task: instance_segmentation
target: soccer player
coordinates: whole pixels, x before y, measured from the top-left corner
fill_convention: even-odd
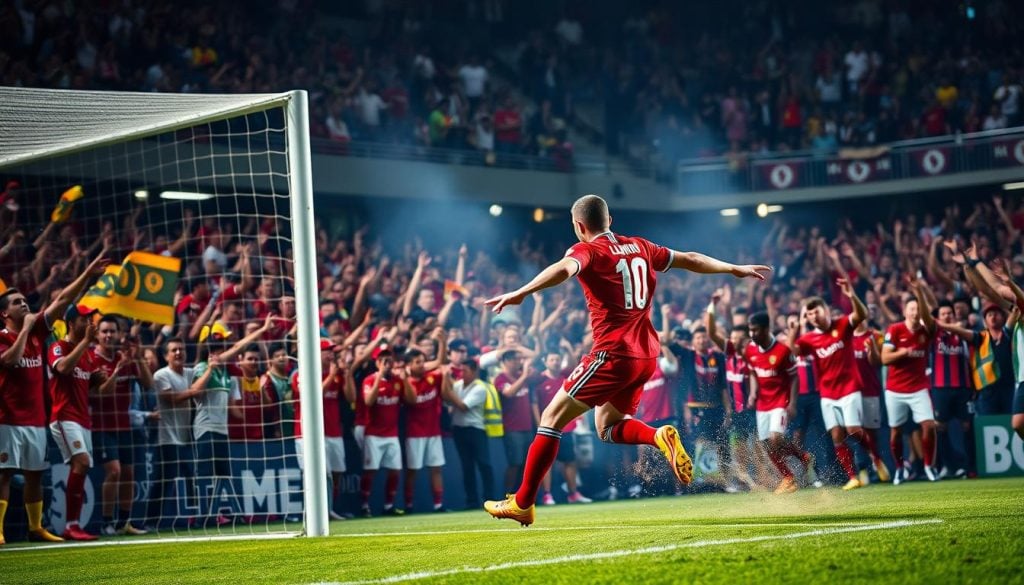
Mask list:
[[[400,515],[404,512],[394,506],[402,466],[398,430],[400,402],[406,393],[407,377],[404,367],[396,367],[393,352],[389,349],[378,349],[375,358],[377,370],[363,381],[362,398],[367,409],[367,421],[364,439],[363,470],[360,486],[362,500],[361,511],[364,517],[371,517],[369,501],[376,471],[382,467],[388,471],[386,478],[384,509],[385,515]]]
[[[955,333],[939,327],[933,340],[931,355],[931,376],[932,400],[935,411],[937,437],[936,446],[943,446],[943,437],[949,449],[939,448],[945,466],[957,461],[954,476],[963,477],[976,469],[974,437],[972,426],[973,416],[969,404],[973,394],[969,361],[969,346],[967,341]],[[964,439],[964,450],[954,458],[947,431],[948,426],[954,419],[960,422]],[[953,303],[943,300],[938,303],[937,323],[956,325],[956,317]]]
[[[405,386],[406,430],[405,450],[406,460],[405,488],[406,514],[413,510],[416,473],[425,466],[429,469],[432,499],[434,512],[446,512],[443,503],[443,468],[445,461],[441,430],[442,399],[450,398],[452,390],[450,377],[444,369],[427,370],[425,353],[416,349],[409,349],[405,359],[409,383]]]
[[[70,305],[63,318],[69,327],[65,338],[50,345],[47,358],[51,373],[49,384],[52,400],[50,431],[61,452],[65,464],[71,466],[66,483],[66,526],[62,536],[65,540],[88,541],[97,540],[96,536],[86,532],[79,525],[81,510],[85,496],[84,486],[88,470],[92,465],[92,449],[91,418],[89,412],[89,391],[99,386],[104,379],[103,373],[97,370],[88,351],[90,344],[96,340],[97,328],[89,319],[94,311],[84,306]]]
[[[904,321],[891,325],[887,330],[881,356],[883,365],[889,366],[885,394],[887,412],[891,429],[891,450],[896,463],[894,484],[899,485],[904,479],[902,428],[912,414],[913,421],[921,426],[924,467],[925,474],[930,481],[938,481],[938,473],[933,466],[935,451],[935,425],[927,372],[928,360],[928,351],[932,343],[936,326],[920,286],[915,283],[913,287],[914,298],[905,299],[903,309]]]
[[[10,482],[16,471],[21,470],[25,480],[24,499],[28,522],[29,539],[54,542],[63,540],[42,528],[42,473],[48,466],[46,459],[46,423],[44,373],[44,355],[51,325],[80,294],[89,280],[102,274],[109,262],[103,259],[106,249],[40,313],[32,313],[25,296],[17,288],[9,288],[0,295],[0,316],[4,326],[0,333],[0,545],[4,544],[3,523],[10,495]]]
[[[865,433],[869,435],[871,442],[877,445],[877,433],[881,426],[881,400],[882,390],[879,369],[881,365],[880,348],[877,332],[869,326],[866,319],[855,329],[853,341],[855,359],[861,384],[863,410],[862,425]],[[863,469],[860,473],[861,483],[867,483],[863,480],[868,477],[867,470]]]
[[[750,383],[751,387],[747,407],[755,409],[758,439],[764,442],[770,459],[782,476],[782,480],[775,490],[776,494],[791,493],[799,488],[794,476],[785,459],[788,455],[797,458],[804,464],[806,483],[813,484],[817,479],[814,468],[814,457],[808,452],[804,452],[791,440],[785,436],[787,425],[796,413],[798,390],[797,365],[789,347],[777,341],[770,331],[770,318],[767,313],[759,312],[750,316],[748,326],[752,342],[746,345],[744,355],[751,370]]]
[[[135,339],[123,339],[118,319],[108,314],[100,319],[98,326],[98,344],[93,348],[91,357],[97,368],[106,374],[106,379],[93,396],[92,405],[92,418],[98,458],[104,467],[105,475],[102,490],[103,535],[144,535],[147,531],[134,527],[130,521],[135,492],[134,468],[135,449],[129,412],[132,396],[132,382],[137,381],[145,389],[153,388],[152,376]],[[115,505],[120,512],[115,523]]]
[[[733,477],[748,488],[752,488],[757,484],[749,473],[750,466],[753,456],[748,440],[753,434],[756,427],[755,411],[748,406],[750,394],[750,382],[751,378],[747,361],[745,357],[747,348],[751,341],[748,323],[731,328],[728,341],[719,333],[715,316],[714,298],[706,317],[706,326],[709,338],[725,354],[725,377],[731,415],[728,427],[730,438],[729,443],[732,448],[733,466]],[[727,489],[736,488],[731,485]]]
[[[661,345],[650,319],[650,306],[654,296],[656,280],[654,272],[678,268],[700,273],[727,273],[739,277],[763,278],[769,267],[756,265],[740,266],[727,263],[693,252],[677,252],[640,238],[617,235],[610,231],[611,219],[606,202],[597,195],[585,195],[573,204],[571,214],[575,234],[580,241],[568,250],[565,257],[546,268],[529,283],[518,289],[485,301],[497,313],[508,306],[517,305],[534,292],[555,286],[574,276],[579,277],[591,315],[594,343],[591,353],[585,356],[541,416],[541,424],[529,450],[522,483],[516,493],[503,500],[485,502],[485,508],[493,517],[514,519],[524,525],[533,524],[537,489],[556,457],[563,428],[572,420],[591,409],[596,407],[596,426],[602,439],[608,442],[657,446],[668,460],[678,480],[685,485],[692,480],[692,463],[680,440],[678,430],[669,424],[656,430],[633,418],[644,384],[654,370]]]
[[[147,509],[147,525],[158,531],[164,502],[170,484],[177,476],[185,479],[186,493],[176,493],[176,500],[184,499],[189,508],[194,508],[195,492],[195,474],[192,447],[192,411],[188,391],[193,382],[193,368],[185,366],[186,354],[185,342],[182,338],[176,337],[168,340],[164,346],[166,366],[157,370],[153,376],[160,415],[158,426],[156,476],[153,481]]]
[[[863,431],[862,425],[863,407],[853,350],[853,331],[867,316],[867,310],[846,278],[839,278],[837,283],[841,292],[852,304],[854,310],[847,316],[833,321],[828,305],[819,297],[812,297],[804,301],[803,307],[808,322],[816,328],[800,337],[796,323],[790,322],[788,336],[793,352],[799,355],[813,354],[821,397],[821,410],[825,426],[831,436],[837,457],[849,479],[842,489],[850,490],[862,487],[854,468],[852,451],[843,443],[849,435],[869,453],[881,481],[889,482],[888,470],[877,451],[877,447]]]

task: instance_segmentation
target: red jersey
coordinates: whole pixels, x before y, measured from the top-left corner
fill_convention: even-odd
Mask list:
[[[813,355],[796,356],[798,384],[798,394],[803,395],[807,394],[818,393],[814,372]]]
[[[763,412],[779,408],[786,408],[789,403],[792,387],[793,378],[797,372],[797,363],[789,347],[773,339],[769,347],[763,349],[755,343],[748,344],[745,354],[751,370],[758,383],[758,391],[756,401],[756,410]]]
[[[266,395],[263,385],[259,377],[248,378],[243,376],[237,377],[238,385],[232,398],[241,402],[240,406],[242,413],[242,419],[231,416],[229,420],[228,435],[230,439],[258,441],[264,438],[264,428],[271,410],[274,405],[274,401]]]
[[[416,395],[416,404],[404,404],[407,410],[406,431],[408,437],[413,438],[433,437],[441,435],[442,386],[443,382],[443,375],[437,370],[425,373],[421,379],[410,378],[410,382]]]
[[[541,413],[553,399],[557,393],[563,386],[567,378],[568,372],[560,372],[555,376],[552,377],[546,370],[540,374],[533,377],[527,382],[533,391],[531,398],[537,405]],[[574,419],[563,428],[563,433],[570,432],[576,428],[578,419]]]
[[[712,350],[704,354],[694,352],[694,368],[696,379],[696,385],[691,393],[690,402],[707,405],[705,407],[723,408],[723,391],[726,387],[725,378],[725,354]]]
[[[667,248],[656,245],[644,239],[616,235],[609,231],[588,242],[577,243],[567,251],[566,256],[575,260],[579,265],[578,278],[584,293],[591,316],[594,340],[593,353],[604,352],[617,356],[654,359],[660,352],[660,342],[650,319],[650,308],[656,285],[655,271],[665,272],[671,267],[672,252]]]
[[[867,344],[873,342],[874,331],[870,330],[868,332],[860,335],[855,334],[853,342],[854,344],[854,353],[860,379],[862,383],[861,391],[864,397],[880,397],[882,391],[878,367],[869,363],[867,348]]]
[[[749,369],[744,357],[739,355],[735,346],[731,341],[727,341],[725,354],[726,358],[725,365],[726,379],[733,405],[733,412],[741,412],[747,409],[747,402],[750,390],[749,383]]]
[[[501,396],[503,426],[506,432],[533,432],[533,424],[531,407],[530,388],[525,382],[514,396],[505,396],[504,391],[514,384],[515,380],[502,372],[495,377],[494,384]]]
[[[826,331],[817,330],[804,334],[795,341],[795,349],[798,354],[813,354],[815,371],[821,397],[829,399],[838,399],[861,390],[853,350],[853,327],[847,315],[833,322],[830,330]]]
[[[649,423],[667,420],[673,418],[674,412],[671,387],[659,363],[652,375],[644,385],[637,416],[641,420]]]
[[[955,389],[972,389],[972,381],[969,360],[969,350],[967,342],[955,334],[939,329],[936,334],[932,346],[932,388]]]
[[[930,388],[929,379],[927,374],[928,360],[928,350],[932,342],[933,334],[929,334],[923,327],[914,331],[910,330],[903,321],[892,325],[887,330],[884,345],[897,349],[909,349],[909,355],[889,365],[886,386],[888,390],[899,393],[910,393]]]
[[[0,424],[15,426],[28,426],[41,427],[47,424],[44,393],[44,359],[45,345],[49,332],[44,315],[39,315],[28,337],[22,357],[13,368],[0,368]],[[5,328],[0,331],[0,352],[5,351],[15,344],[19,333]]]
[[[344,374],[339,373],[327,381],[323,388],[323,395],[322,399],[323,409],[324,431],[325,437],[334,438],[339,438],[343,436],[343,431],[341,417],[341,403],[344,399],[344,393],[345,379]]]
[[[48,353],[48,364],[50,368],[49,386],[52,400],[50,419],[54,421],[69,421],[77,423],[86,429],[91,429],[92,423],[89,408],[90,375],[96,370],[89,351],[84,352],[70,374],[60,375],[55,368],[57,363],[72,352],[76,344],[61,340],[51,344]]]
[[[397,437],[400,406],[403,394],[403,383],[401,379],[395,378],[383,379],[380,385],[375,405],[367,405],[367,420],[365,436],[392,437]],[[380,373],[374,373],[366,378],[363,383],[363,399],[367,394]]]
[[[93,393],[91,397],[93,428],[96,432],[113,431],[126,431],[131,430],[129,411],[131,403],[131,382],[138,376],[136,364],[133,363],[122,369],[112,390],[103,393],[97,392]],[[100,354],[97,348],[92,348],[90,352],[92,360],[97,370],[103,371],[108,377],[113,375],[118,361],[116,354],[113,358],[109,359]]]

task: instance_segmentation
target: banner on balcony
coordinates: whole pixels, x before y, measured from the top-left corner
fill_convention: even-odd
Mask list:
[[[805,176],[807,165],[805,161],[790,160],[785,162],[773,161],[755,162],[758,172],[754,174],[755,190],[783,190],[803,187],[806,180]]]
[[[916,151],[911,154],[913,172],[914,176],[935,176],[944,174],[954,171],[953,164],[952,149],[947,147],[934,147],[930,148],[925,148]]]
[[[992,143],[992,156],[995,166],[1020,166],[1024,165],[1024,139],[1006,140]]]
[[[892,175],[892,162],[890,157],[886,156],[877,158],[864,160],[833,159],[826,162],[826,174],[829,184],[857,184],[874,181],[890,179]]]

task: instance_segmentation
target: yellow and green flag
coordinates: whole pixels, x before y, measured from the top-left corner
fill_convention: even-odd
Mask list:
[[[130,252],[120,266],[108,266],[104,275],[84,295],[79,303],[105,314],[116,314],[139,320],[167,325],[174,325],[174,297],[177,286],[181,260],[145,252]]]

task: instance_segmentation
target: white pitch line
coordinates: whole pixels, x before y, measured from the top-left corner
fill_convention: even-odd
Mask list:
[[[722,528],[767,527],[853,527],[870,525],[870,523],[831,523],[809,522],[780,522],[776,523],[758,523],[672,524],[631,525],[625,524],[610,526],[589,526],[539,527],[530,527],[528,532],[607,530],[618,530],[624,528],[707,528],[711,529]],[[339,533],[332,533],[330,537],[345,538],[395,537],[414,536],[449,535],[488,533],[501,533],[518,532],[516,528],[507,526],[503,528],[484,529],[416,531],[388,532]]]
[[[810,537],[917,526],[942,523],[942,519],[930,519],[926,520],[902,520],[884,523],[823,529],[780,535],[769,535],[752,537],[696,541],[687,543],[666,545],[636,549],[632,549],[583,554],[568,555],[554,558],[511,562],[481,567],[465,567],[440,571],[428,571],[409,573],[378,579],[347,582],[335,585],[360,585],[383,584],[473,573],[487,573],[517,568],[552,565],[578,561],[603,560],[637,555],[656,554],[691,548],[797,539]]]
[[[11,553],[46,550],[111,546],[124,546],[154,544],[171,544],[191,542],[266,540],[272,540],[294,538],[300,536],[300,532],[283,532],[281,533],[249,534],[215,535],[203,536],[108,540],[103,539],[87,542],[69,542],[10,548],[0,548],[0,553]]]

